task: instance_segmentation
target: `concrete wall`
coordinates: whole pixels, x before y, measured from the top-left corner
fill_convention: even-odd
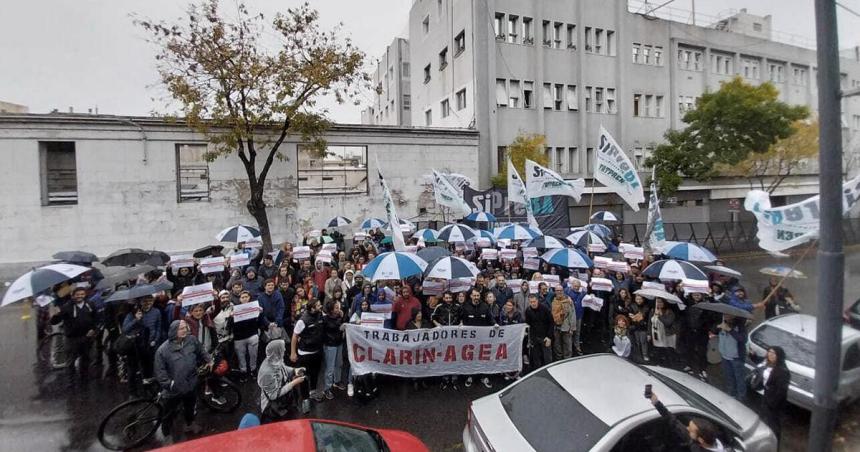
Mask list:
[[[123,247],[186,251],[215,241],[213,236],[224,227],[237,223],[256,224],[245,208],[249,193],[243,166],[235,154],[210,162],[210,202],[177,202],[176,143],[205,143],[204,138],[182,127],[144,118],[134,120],[143,130],[110,117],[86,117],[63,115],[0,116],[0,151],[5,163],[0,169],[0,233],[5,240],[0,262],[45,260],[58,250],[83,249],[102,255]],[[365,145],[368,149],[369,194],[298,197],[296,157],[297,141],[284,142],[282,149],[287,161],[276,160],[268,176],[266,195],[272,237],[274,241],[295,240],[304,232],[322,227],[324,221],[338,214],[356,220],[385,214],[375,166],[377,159],[393,193],[400,218],[414,218],[422,205],[428,207],[424,177],[431,169],[452,170],[477,179],[477,134],[470,131],[444,129],[438,130],[353,126],[334,126],[326,136],[331,145]],[[39,141],[74,141],[76,151],[78,204],[65,206],[43,206],[40,199]]]

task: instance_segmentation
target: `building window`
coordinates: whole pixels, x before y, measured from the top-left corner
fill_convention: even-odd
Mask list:
[[[447,55],[448,49],[446,46],[439,54],[439,71],[440,71],[444,70],[448,63],[447,59]]]
[[[565,162],[566,164],[565,151],[565,147],[557,147],[555,150],[555,168],[557,172],[561,174],[566,173]]]
[[[641,107],[642,95],[640,94],[634,94],[633,105],[633,115],[634,117],[638,117],[642,116],[641,113]]]
[[[678,67],[685,70],[700,71],[702,70],[702,52],[699,50],[679,47],[678,54]]]
[[[208,148],[206,144],[176,144],[176,158],[177,198],[178,202],[197,201],[210,201],[209,169],[206,154]]]
[[[591,27],[585,27],[585,51],[588,52],[593,52],[593,45],[594,39],[592,29]]]
[[[461,110],[465,109],[467,105],[466,100],[466,89],[464,88],[462,89],[456,93],[456,100],[457,110]]]
[[[564,84],[555,84],[554,88],[553,105],[554,110],[559,111],[562,109],[564,94]]]
[[[574,50],[576,49],[576,26],[572,24],[568,24],[566,32],[567,42],[567,48]]]
[[[425,111],[425,126],[431,126],[432,124],[432,109],[429,109]]]
[[[507,42],[512,43],[517,43],[518,33],[518,27],[519,17],[512,15],[508,15],[508,19],[507,24],[508,24],[507,35]]]
[[[664,117],[663,112],[664,111],[663,104],[664,97],[657,95],[659,96],[655,96],[656,103],[655,104],[655,117],[659,118],[663,118]]]
[[[556,21],[553,25],[553,40],[552,47],[559,50],[562,46],[562,31],[565,24]]]
[[[604,48],[603,43],[604,29],[595,28],[594,51],[594,53],[598,54],[602,54]]]
[[[403,62],[401,71],[402,71],[401,77],[404,78],[409,78],[410,68],[409,62]]]
[[[500,13],[496,12],[494,18],[494,30],[496,39],[503,41],[505,40],[505,34],[504,30],[505,22],[505,17],[504,13]]]
[[[576,174],[580,172],[579,166],[578,147],[572,147],[568,149],[568,155],[569,159],[568,168],[570,173]]]
[[[640,52],[640,48],[641,44],[635,43],[633,43],[632,48],[632,61],[635,65],[636,64],[640,63],[639,58]]]
[[[606,88],[606,92],[607,112],[610,114],[614,114],[617,112],[616,107],[615,88]]]
[[[806,86],[808,81],[807,76],[807,69],[800,67],[793,67],[793,84],[801,86]]]
[[[427,15],[422,22],[422,30],[424,35],[427,35],[429,32],[430,17],[431,16]]]
[[[637,147],[633,149],[633,155],[635,164],[637,168],[641,168],[643,159],[643,148],[641,147]]]
[[[552,45],[551,26],[551,22],[547,20],[542,20],[542,43],[544,46],[551,47]]]
[[[447,98],[440,102],[441,114],[441,118],[445,118],[449,116],[450,112],[449,100]]]
[[[523,17],[522,22],[522,32],[523,44],[530,45],[534,45],[533,27],[533,19],[529,17]]]
[[[604,113],[603,105],[604,101],[603,97],[604,89],[601,87],[594,87],[594,97],[595,113]]]
[[[592,148],[587,148],[586,153],[586,170],[587,174],[593,174],[594,168],[594,149]]]
[[[552,83],[543,83],[543,105],[544,109],[552,109]]]
[[[39,142],[41,177],[41,203],[46,206],[57,205],[73,205],[78,203],[78,196],[76,162],[76,151],[74,142]]]
[[[585,89],[585,111],[587,112],[591,112],[592,110],[592,102],[591,104],[592,98],[592,87],[590,86],[586,86]]]
[[[497,106],[503,107],[507,106],[508,102],[508,96],[506,83],[506,79],[496,79],[496,100]]]
[[[779,83],[784,83],[784,69],[785,65],[782,63],[770,63],[769,66],[769,78],[772,82]]]
[[[299,145],[298,150],[297,175],[299,196],[362,194],[368,193],[367,146],[347,145],[335,145],[329,144],[323,152],[311,147]]]
[[[645,95],[644,98],[644,103],[643,116],[647,117],[651,117],[652,115],[652,111],[653,95]]]
[[[757,32],[761,32],[762,30],[762,24],[757,22],[753,23],[753,30]]]
[[[509,80],[509,100],[508,105],[512,108],[520,108],[520,98],[521,88],[519,80]]]
[[[662,66],[663,65],[662,56],[663,50],[662,52],[662,47],[658,46],[654,46],[654,65],[658,66]]]
[[[465,30],[462,30],[455,38],[455,57],[460,55],[461,53],[465,51],[466,46],[465,35]]]
[[[647,65],[651,64],[650,57],[651,59],[651,48],[653,48],[649,45],[645,45],[642,50],[643,54],[643,63]]]
[[[404,94],[403,97],[402,104],[402,108],[405,110],[410,110],[411,106],[411,95],[407,94]]]
[[[742,57],[741,60],[742,69],[742,73],[745,78],[757,80],[760,78],[760,66],[761,62],[760,59],[749,57]]]
[[[425,66],[424,71],[424,84],[428,83],[431,79],[431,65],[429,64]]]
[[[578,110],[578,98],[577,94],[576,85],[567,85],[567,106],[568,110],[572,110],[574,111]]]
[[[615,32],[611,30],[606,30],[606,54],[610,56],[616,56]]]
[[[523,100],[524,108],[529,109],[534,107],[534,98],[533,100],[534,92],[533,94],[534,88],[534,81],[524,81],[523,90]]]

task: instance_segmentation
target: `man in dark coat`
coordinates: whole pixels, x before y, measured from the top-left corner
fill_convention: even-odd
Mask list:
[[[529,341],[530,347],[529,356],[530,366],[532,370],[539,368],[550,363],[552,359],[551,350],[553,331],[553,321],[551,311],[545,304],[538,301],[538,296],[534,294],[530,294],[528,298],[529,306],[526,310],[525,317],[525,321],[529,326]]]
[[[87,381],[89,376],[90,353],[101,321],[99,314],[91,302],[86,301],[86,289],[78,287],[72,290],[70,301],[64,304],[53,316],[50,321],[53,326],[62,322],[65,338],[65,349],[70,362],[69,371],[74,373],[74,362],[80,357],[80,365],[79,369],[82,380]]]

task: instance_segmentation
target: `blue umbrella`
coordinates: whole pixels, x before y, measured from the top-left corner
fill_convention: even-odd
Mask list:
[[[532,247],[542,249],[549,249],[564,248],[569,246],[569,242],[565,239],[560,239],[550,236],[543,235],[522,244],[525,247]]]
[[[345,226],[352,223],[350,219],[341,216],[337,216],[328,221],[326,228],[335,228]]]
[[[540,258],[552,265],[555,265],[567,268],[592,268],[594,264],[592,260],[584,253],[576,249],[568,248],[564,248],[560,249],[553,249],[544,253]]]
[[[491,243],[495,244],[496,243],[496,239],[493,233],[489,231],[485,230],[477,230],[477,233],[478,231],[480,237],[483,238],[489,239]]]
[[[643,275],[660,279],[661,281],[672,280],[678,281],[685,279],[690,279],[707,281],[708,277],[697,267],[689,262],[671,259],[657,261],[648,266],[642,273]]]
[[[465,242],[478,236],[478,232],[468,226],[460,224],[453,224],[442,227],[439,231],[438,239],[442,241],[451,242]]]
[[[675,259],[679,259],[687,261],[711,263],[715,262],[717,259],[715,255],[707,249],[698,245],[682,242],[670,242],[662,248],[662,254]]]
[[[462,278],[474,278],[479,272],[478,268],[470,261],[456,257],[443,257],[429,264],[425,270],[424,275],[425,278],[436,278],[448,280]]]
[[[386,223],[382,220],[378,218],[368,218],[361,223],[360,228],[366,230],[384,227]]]
[[[434,242],[438,241],[438,232],[432,229],[426,228],[425,229],[421,229],[415,232],[412,236],[412,238],[417,238],[426,242]]]
[[[371,281],[386,280],[400,280],[412,276],[422,274],[428,263],[415,254],[411,253],[397,252],[387,252],[381,254],[373,259],[362,269],[362,273]]]
[[[576,231],[567,236],[566,239],[573,245],[587,250],[589,244],[599,244],[606,245],[604,239],[597,234],[588,230],[579,230],[581,231]]]
[[[602,224],[595,223],[591,223],[583,226],[577,227],[571,229],[572,232],[589,231],[594,233],[605,239],[611,237],[613,234],[612,230],[609,227]]]
[[[518,224],[513,224],[496,229],[496,239],[524,240],[531,240],[540,236],[540,232]]]
[[[591,221],[613,222],[617,222],[618,218],[612,213],[607,211],[599,211],[594,213],[591,217]]]
[[[476,222],[496,222],[497,220],[495,216],[491,214],[486,212],[480,211],[481,212],[476,212],[469,215],[464,218],[468,220]]]

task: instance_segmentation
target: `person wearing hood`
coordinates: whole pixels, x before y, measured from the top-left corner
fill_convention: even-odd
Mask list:
[[[165,398],[165,412],[169,414],[162,424],[162,431],[167,443],[172,442],[171,430],[174,418],[181,403],[187,432],[197,434],[202,430],[194,422],[197,396],[196,391],[198,383],[198,367],[206,363],[211,369],[212,363],[210,355],[204,350],[197,338],[189,334],[190,329],[184,320],[176,320],[171,323],[168,332],[168,340],[161,344],[155,354],[155,376],[162,390],[162,394]]]
[[[248,266],[245,270],[245,276],[242,280],[243,285],[244,289],[254,295],[262,291],[263,287],[263,280],[257,273],[256,268],[252,266]]]
[[[311,396],[316,402],[323,401],[323,395],[316,391],[318,373],[322,363],[323,348],[325,340],[324,329],[324,321],[322,312],[322,303],[318,300],[311,300],[295,325],[292,335],[290,361],[307,369],[308,380],[312,389],[309,394],[306,387],[302,385],[302,393],[303,397]]]
[[[265,280],[274,279],[278,274],[278,268],[274,264],[274,260],[271,254],[266,254],[262,256],[261,264],[258,270],[260,277]]]
[[[350,305],[355,297],[361,290],[364,280],[361,274],[359,279],[353,270],[345,270],[342,284],[341,285],[345,298]]]
[[[323,287],[325,295],[322,299],[330,299],[334,297],[334,293],[336,289],[341,289],[343,281],[338,277],[338,271],[332,270],[329,276],[324,283]]]
[[[360,292],[354,296],[351,300],[350,315],[351,315],[359,311],[359,309],[363,302],[367,302],[371,306],[376,300],[372,284],[369,282],[365,282],[361,287]]]
[[[286,347],[285,342],[281,339],[270,341],[266,348],[266,358],[261,364],[257,378],[257,382],[261,392],[260,401],[261,416],[264,423],[280,420],[287,414],[289,407],[293,404],[294,388],[302,384],[306,379],[305,375],[300,375],[302,369],[295,369],[286,365],[284,358]]]
[[[168,261],[166,268],[166,277],[173,285],[172,290],[181,292],[185,287],[195,285],[196,271],[193,267],[183,267],[178,269],[176,273],[174,273],[173,268]]]

